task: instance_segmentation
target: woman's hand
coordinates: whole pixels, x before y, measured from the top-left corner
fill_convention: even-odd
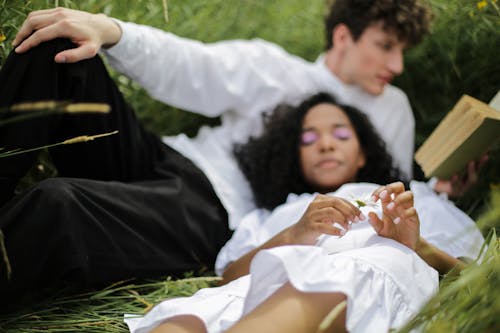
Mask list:
[[[409,191],[405,191],[403,183],[397,182],[379,188],[373,193],[374,201],[380,199],[382,204],[383,215],[381,220],[374,212],[369,213],[369,221],[372,226],[378,235],[393,239],[416,251],[420,239],[419,222],[418,215],[414,206],[413,193]]]
[[[67,62],[70,63],[75,62],[95,56],[102,46],[107,47],[114,45],[121,39],[121,29],[114,21],[103,14],[93,14],[85,12],[63,8],[56,8],[31,12],[28,16],[14,39],[13,44],[17,53],[23,53],[45,41],[52,40],[58,38],[69,38],[77,47],[73,49],[66,50],[59,53],[55,56],[55,61],[61,63]]]
[[[324,195],[318,195],[309,205],[305,212],[298,222],[289,228],[290,236],[290,243],[294,244],[313,245],[321,234],[341,236],[345,234],[350,228],[351,223],[355,223],[365,219],[360,210],[356,207],[346,200],[337,197]],[[343,229],[334,226],[334,223],[341,225]]]

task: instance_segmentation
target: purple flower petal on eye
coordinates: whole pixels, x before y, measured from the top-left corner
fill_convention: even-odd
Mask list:
[[[305,145],[309,145],[315,142],[319,139],[319,134],[314,131],[309,130],[307,131],[302,132],[301,137],[301,144]]]
[[[352,129],[350,129],[346,127],[338,127],[340,128],[336,128],[333,132],[333,136],[338,139],[342,140],[346,140],[351,138],[353,134],[351,130]]]

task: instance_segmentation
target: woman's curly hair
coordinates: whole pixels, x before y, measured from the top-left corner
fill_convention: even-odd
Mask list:
[[[235,145],[234,152],[239,165],[250,184],[258,207],[272,209],[284,202],[290,193],[311,193],[316,191],[304,179],[301,167],[299,151],[303,120],[308,111],[316,105],[325,103],[335,105],[342,109],[349,119],[356,132],[361,148],[365,154],[366,162],[365,166],[359,170],[356,177],[356,181],[386,184],[400,180],[402,173],[393,164],[392,158],[387,151],[385,145],[366,116],[358,110],[350,106],[338,104],[333,96],[326,93],[319,93],[309,98],[296,107],[288,105],[280,105],[269,115],[265,119],[265,129],[261,136],[249,139],[248,143]]]

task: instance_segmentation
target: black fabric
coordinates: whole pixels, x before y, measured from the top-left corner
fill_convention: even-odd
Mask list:
[[[68,285],[75,289],[98,287],[123,279],[177,275],[189,271],[212,270],[217,252],[230,237],[226,212],[205,175],[189,160],[161,142],[159,138],[145,130],[138,122],[131,108],[126,104],[99,57],[73,64],[57,64],[52,60],[57,52],[72,46],[66,39],[45,43],[23,55],[11,54],[0,72],[0,107],[26,101],[51,100],[78,102],[101,102],[110,104],[112,110],[110,114],[51,115],[0,128],[0,147],[12,148],[37,146],[60,141],[80,135],[90,135],[119,130],[119,134],[90,142],[53,148],[50,153],[60,176],[42,181],[24,193],[13,197],[12,190],[17,182],[33,164],[37,154],[28,154],[0,159],[0,200],[6,202],[0,209],[0,227],[4,234],[6,247],[12,268],[11,278],[7,279],[6,266],[0,261],[0,298],[4,307],[10,302],[41,290]],[[2,113],[2,118],[11,117],[13,113]]]

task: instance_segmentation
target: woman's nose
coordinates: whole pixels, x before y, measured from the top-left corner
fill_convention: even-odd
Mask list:
[[[321,135],[319,141],[319,147],[321,151],[331,151],[335,149],[335,140],[332,135]]]

